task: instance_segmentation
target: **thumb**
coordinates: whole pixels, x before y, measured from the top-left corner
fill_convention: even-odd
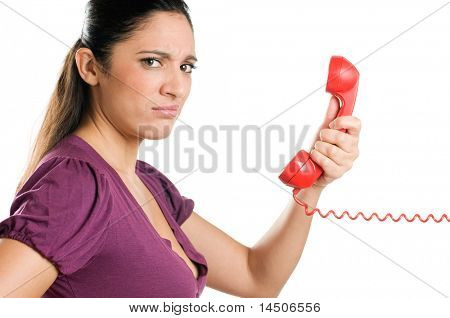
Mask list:
[[[310,148],[312,150],[316,141],[320,140],[320,132],[322,129],[329,128],[329,125],[331,121],[335,119],[340,109],[340,104],[339,100],[336,96],[332,95],[326,112],[325,117],[321,125],[317,131]]]
[[[320,129],[329,128],[329,125],[331,121],[335,119],[340,109],[340,105],[339,100],[336,96],[332,95],[329,104],[324,120]]]

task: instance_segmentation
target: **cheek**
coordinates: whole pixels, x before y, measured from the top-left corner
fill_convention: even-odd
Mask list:
[[[114,84],[109,87],[109,105],[111,105],[111,113],[115,118],[117,120],[135,124],[144,118],[148,119],[151,114],[151,109],[158,101],[154,98],[158,93],[159,80],[155,78],[150,79],[148,75],[144,71],[136,70],[136,69],[131,72],[122,72],[122,76],[118,76],[113,80]]]
[[[153,113],[152,108],[159,101],[154,97],[159,95],[157,80],[150,83],[147,77],[143,76],[135,76],[119,83],[109,88],[108,100],[108,118],[118,129],[131,135],[139,135],[141,138],[157,140],[166,138],[170,133],[173,127],[174,121],[167,119],[162,119]]]
[[[138,116],[143,116],[148,117],[151,113],[151,108],[156,106],[163,101],[158,97],[160,94],[160,88],[163,82],[162,73],[145,69],[143,66],[138,64],[133,67],[125,76],[125,82],[131,92],[128,96],[134,103],[134,111],[137,112]]]

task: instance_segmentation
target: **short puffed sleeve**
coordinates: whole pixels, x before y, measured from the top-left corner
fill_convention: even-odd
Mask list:
[[[74,158],[54,157],[40,164],[15,196],[10,209],[10,217],[0,222],[0,238],[10,238],[20,241],[34,249],[56,266],[60,273],[67,275],[73,273],[87,265],[97,254],[105,241],[110,218],[111,204],[110,191],[107,178],[88,162]]]
[[[177,223],[181,226],[185,221],[192,214],[195,204],[192,199],[180,194],[179,190],[176,187],[171,180],[163,174],[159,173],[159,178],[168,202],[172,209],[172,214]]]
[[[178,224],[181,226],[189,217],[192,214],[195,203],[194,202],[191,198],[188,198],[180,194],[176,188],[172,188],[175,190],[170,192],[170,196],[172,204],[174,208],[174,217]]]
[[[163,193],[166,201],[171,211],[173,217],[177,223],[181,226],[186,220],[192,214],[195,203],[192,199],[180,194],[174,183],[166,176],[164,174],[154,167],[145,162],[141,161],[138,163],[144,165],[145,176],[150,183],[156,184],[158,191],[157,195]]]

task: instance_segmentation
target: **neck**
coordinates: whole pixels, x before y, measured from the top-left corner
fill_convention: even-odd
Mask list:
[[[103,115],[86,113],[77,129],[73,133],[86,141],[99,153],[108,164],[116,170],[118,174],[130,178],[135,177],[135,168],[138,149],[142,140],[135,136],[129,136],[120,132],[111,125]]]

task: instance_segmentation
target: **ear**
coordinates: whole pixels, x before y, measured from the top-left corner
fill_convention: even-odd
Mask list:
[[[99,81],[98,75],[99,77],[98,67],[95,67],[97,63],[94,56],[92,52],[89,48],[83,48],[78,49],[75,54],[75,59],[78,70],[80,75],[84,81],[92,86],[96,86]]]

